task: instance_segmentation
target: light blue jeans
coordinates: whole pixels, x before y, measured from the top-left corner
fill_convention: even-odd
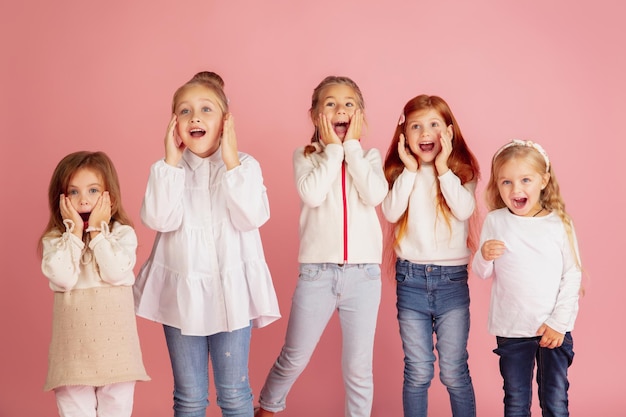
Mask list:
[[[453,417],[476,417],[475,395],[469,371],[467,345],[470,324],[468,274],[466,265],[452,266],[422,265],[399,259],[396,264],[397,298],[398,317],[405,358],[403,393],[404,417],[426,417],[428,402],[427,392],[434,376],[435,346],[439,356],[440,381],[446,386],[449,395]],[[436,346],[433,345],[433,334],[436,334]]]
[[[187,336],[181,334],[180,329],[163,325],[173,371],[174,383],[174,417],[205,417],[208,404],[208,361],[210,356],[212,365],[218,404],[222,411],[222,416],[253,417],[252,393],[248,376],[248,363],[251,332],[251,326],[231,332],[223,332],[208,336]]]
[[[345,417],[370,417],[373,395],[373,376],[372,369],[374,336],[381,294],[380,266],[376,264],[301,264],[298,283],[293,296],[285,343],[278,358],[270,371],[260,395],[260,406],[269,411],[277,412],[285,409],[287,394],[298,377],[306,367],[322,334],[334,312],[338,312],[342,333],[342,371],[346,394]]]

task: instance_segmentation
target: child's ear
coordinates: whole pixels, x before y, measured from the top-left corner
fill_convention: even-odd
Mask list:
[[[319,115],[315,115],[312,111],[310,115],[311,119],[311,120],[314,126],[317,127],[319,126]]]
[[[550,173],[544,173],[542,177],[542,182],[541,189],[543,190],[548,185],[550,178]]]

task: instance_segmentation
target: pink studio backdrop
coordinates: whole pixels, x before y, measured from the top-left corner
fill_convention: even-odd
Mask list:
[[[43,391],[50,334],[52,297],[34,248],[47,219],[46,194],[51,171],[62,156],[77,150],[103,150],[113,158],[121,177],[124,204],[135,220],[139,241],[137,270],[149,254],[154,233],[141,224],[138,213],[151,163],[163,156],[163,141],[173,91],[199,70],[211,69],[224,76],[234,116],[240,149],[255,156],[262,165],[273,217],[261,230],[284,319],[253,333],[250,373],[255,399],[283,341],[297,270],[299,202],[293,184],[291,158],[293,149],[308,142],[312,129],[307,113],[313,88],[327,74],[351,76],[360,86],[365,96],[368,128],[362,144],[385,152],[403,104],[419,93],[440,95],[448,101],[469,143],[482,164],[481,192],[487,180],[491,154],[512,137],[539,141],[550,154],[570,213],[574,216],[586,273],[587,296],[583,299],[574,335],[576,356],[571,372],[570,407],[573,416],[621,416],[626,406],[623,385],[626,357],[623,353],[626,280],[617,268],[624,228],[623,139],[616,122],[623,119],[626,63],[624,56],[623,6],[617,0],[501,2],[337,1],[117,1],[40,1],[5,2],[0,6],[2,158],[2,289],[0,295],[2,340],[0,360],[0,413],[1,417],[57,415],[53,393]],[[292,390],[284,417],[343,416],[343,396],[339,358],[341,333],[334,319],[305,371]],[[400,416],[403,359],[396,319],[394,285],[386,272],[375,349],[375,393],[373,417]],[[471,276],[472,324],[469,347],[479,417],[502,415],[502,392],[493,339],[486,330],[490,283]],[[152,381],[136,385],[135,417],[171,416],[172,377],[162,331],[158,324],[138,319],[144,359]],[[430,416],[451,416],[447,394],[436,376],[430,391]],[[219,416],[212,387],[209,416]]]

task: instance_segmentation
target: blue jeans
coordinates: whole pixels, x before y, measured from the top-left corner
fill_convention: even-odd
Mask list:
[[[217,395],[217,404],[221,408],[223,416],[238,416],[253,417],[252,393],[248,376],[248,362],[251,332],[251,326],[231,332],[223,332],[208,336],[189,336],[181,334],[180,329],[163,325],[173,371],[174,383],[174,417],[205,417],[208,404],[208,361],[210,355]]]
[[[428,405],[428,389],[434,376],[435,346],[439,356],[440,381],[446,386],[449,395],[453,417],[476,417],[475,395],[469,371],[467,345],[470,324],[468,274],[466,265],[456,266],[421,265],[398,259],[396,263],[397,298],[398,318],[405,359],[403,390],[403,408],[405,417],[426,417]],[[433,344],[433,334],[436,334],[436,345]]]
[[[373,398],[373,373],[372,369],[374,336],[381,294],[380,266],[376,264],[301,264],[298,283],[293,296],[285,342],[278,358],[269,373],[260,395],[260,405],[266,410],[276,412],[285,410],[287,394],[308,363],[321,336],[334,312],[338,312],[342,334],[342,370],[346,396],[345,417],[370,417]]]
[[[511,338],[497,337],[497,347],[494,351],[500,358],[500,371],[504,381],[504,417],[527,417],[531,415],[532,388],[533,374],[536,362],[537,372],[538,395],[543,417],[569,417],[568,404],[568,369],[574,358],[572,335],[567,331],[561,347],[553,349],[539,347],[540,337],[518,338]]]

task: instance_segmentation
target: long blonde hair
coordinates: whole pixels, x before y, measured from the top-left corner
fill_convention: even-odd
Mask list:
[[[492,159],[490,178],[485,190],[485,201],[490,211],[506,207],[498,189],[498,184],[497,180],[502,166],[509,161],[521,158],[541,175],[549,174],[548,182],[540,194],[540,204],[546,210],[556,212],[562,221],[566,230],[572,252],[576,257],[577,266],[581,269],[581,264],[575,243],[572,219],[565,209],[565,203],[561,195],[559,185],[552,165],[549,161],[548,155],[540,145],[531,141],[515,140],[506,144],[497,151]]]

